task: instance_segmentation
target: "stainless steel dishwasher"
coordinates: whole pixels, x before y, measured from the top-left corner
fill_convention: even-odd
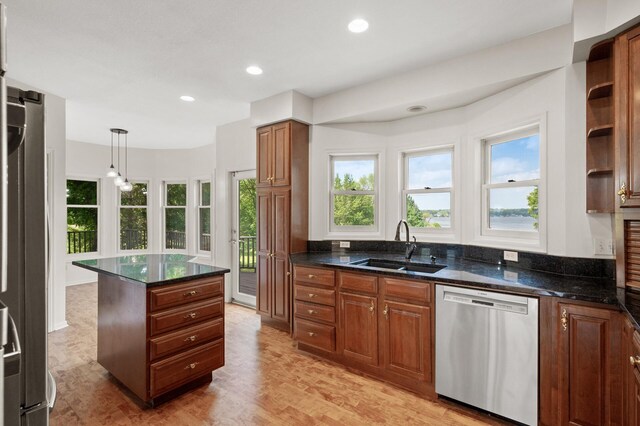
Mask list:
[[[436,285],[436,393],[528,425],[538,425],[538,299],[480,290]]]

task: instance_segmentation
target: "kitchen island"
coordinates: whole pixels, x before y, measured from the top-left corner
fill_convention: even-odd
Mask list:
[[[212,381],[211,372],[224,365],[224,275],[229,269],[195,263],[192,257],[179,254],[150,254],[75,261],[72,264],[98,273],[97,361],[140,399],[152,406],[188,389]]]

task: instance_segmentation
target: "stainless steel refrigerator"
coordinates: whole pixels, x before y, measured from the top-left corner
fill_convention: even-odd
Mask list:
[[[6,165],[0,165],[5,170],[6,182],[1,182],[0,231],[0,278],[6,273],[4,292],[0,293],[0,301],[6,306],[7,330],[4,348],[4,371],[3,420],[5,426],[24,425],[47,425],[49,408],[55,394],[55,385],[47,369],[47,253],[46,168],[44,114],[44,94],[8,86],[2,81],[3,90],[1,107],[2,125],[2,142],[0,160],[6,159]],[[0,57],[5,56],[4,8],[0,6],[1,24]],[[0,59],[4,71],[5,61]],[[1,242],[6,237],[6,246]]]

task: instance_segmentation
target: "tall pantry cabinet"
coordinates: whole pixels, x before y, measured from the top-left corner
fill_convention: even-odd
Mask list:
[[[291,331],[291,273],[288,254],[307,251],[308,225],[308,150],[309,130],[307,125],[293,120],[257,128],[257,282],[257,295],[256,308],[261,317],[262,323],[287,331]]]

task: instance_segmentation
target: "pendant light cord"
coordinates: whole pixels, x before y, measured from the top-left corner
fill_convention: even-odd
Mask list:
[[[111,167],[113,167],[113,132],[111,132]]]
[[[125,180],[129,179],[128,178],[128,135],[126,132],[124,137],[125,141]]]
[[[118,171],[119,176],[120,174],[120,133],[118,133],[117,139],[118,149],[117,155]]]

